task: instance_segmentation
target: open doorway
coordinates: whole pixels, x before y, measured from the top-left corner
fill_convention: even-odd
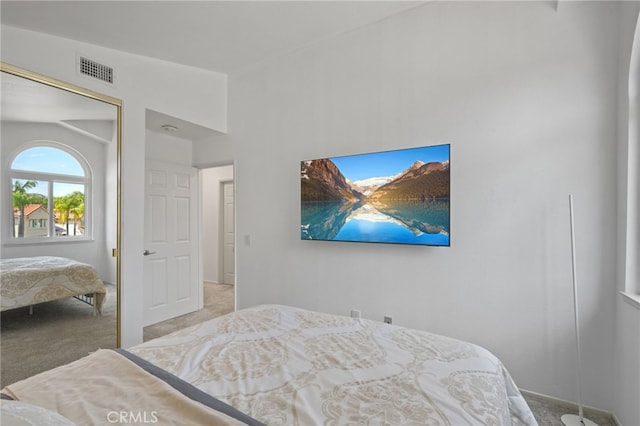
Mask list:
[[[205,283],[223,284],[235,286],[234,228],[233,165],[227,165],[218,167],[205,168],[200,170],[202,210],[202,251],[203,279]]]
[[[216,289],[221,292],[228,291],[228,287],[232,287],[235,296],[235,241],[233,176],[234,172],[232,164],[228,165],[200,169],[200,174],[202,209],[202,275],[206,291],[215,293]],[[235,310],[235,297],[232,305]]]
[[[203,306],[197,311],[148,326],[144,328],[143,337],[144,341],[165,335],[176,330],[231,312],[235,310],[235,253],[234,218],[235,214],[234,203],[233,179],[234,175],[233,165],[217,166],[199,170],[199,177],[201,216],[200,224],[201,236],[201,258],[203,285]]]

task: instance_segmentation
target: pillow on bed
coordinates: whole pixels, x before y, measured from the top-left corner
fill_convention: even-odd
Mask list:
[[[0,401],[0,424],[4,425],[19,426],[39,426],[43,425],[54,426],[73,426],[74,424],[67,418],[59,414],[45,408],[23,402],[4,399]]]

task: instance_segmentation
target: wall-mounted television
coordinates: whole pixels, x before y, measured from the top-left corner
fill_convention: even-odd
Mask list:
[[[301,240],[319,240],[441,246],[450,246],[450,144],[430,146],[301,161]]]

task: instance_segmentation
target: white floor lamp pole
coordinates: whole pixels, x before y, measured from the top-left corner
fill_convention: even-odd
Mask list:
[[[581,401],[581,387],[580,383],[581,367],[580,344],[579,319],[577,278],[576,269],[575,240],[574,231],[573,200],[573,196],[569,194],[569,209],[570,217],[571,239],[572,263],[573,288],[574,304],[574,313],[575,331],[577,355],[577,400],[579,411],[579,415],[567,414],[561,416],[561,420],[564,425],[571,426],[597,426],[597,424],[583,416],[583,407]]]

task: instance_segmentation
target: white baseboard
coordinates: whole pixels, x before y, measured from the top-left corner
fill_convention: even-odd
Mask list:
[[[539,399],[548,401],[556,405],[566,408],[567,410],[578,411],[578,404],[573,402],[527,390],[521,389],[520,392],[524,395],[530,395]],[[613,413],[592,407],[582,405],[585,417],[589,417],[589,415],[596,415],[610,418],[613,423],[617,426],[622,426],[616,417]]]

